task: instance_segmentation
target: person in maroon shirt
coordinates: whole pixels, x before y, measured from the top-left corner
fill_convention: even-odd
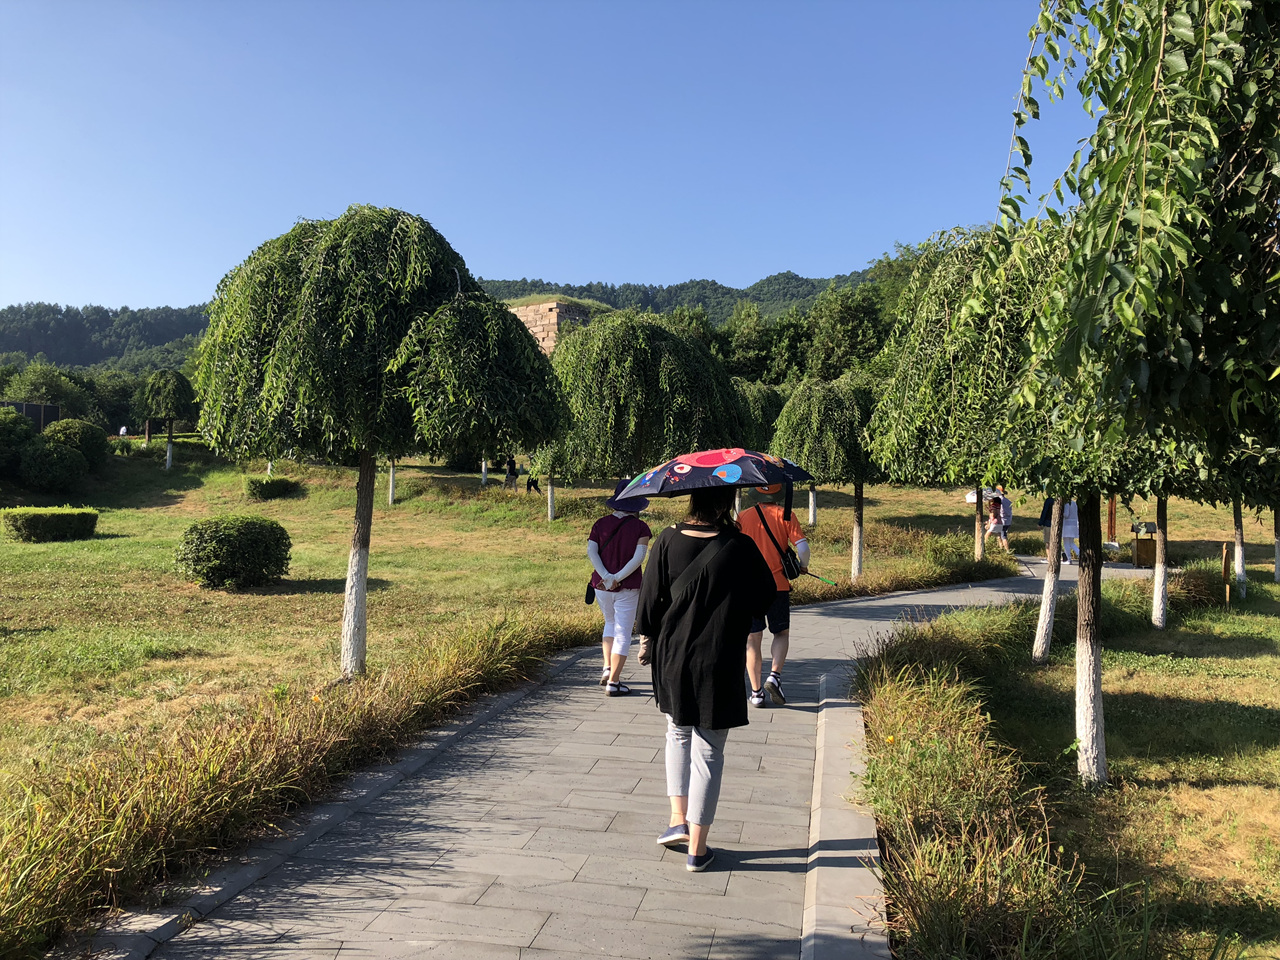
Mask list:
[[[606,504],[613,511],[595,522],[590,533],[587,550],[593,569],[591,584],[604,617],[602,644],[604,667],[600,682],[609,697],[628,695],[632,690],[619,679],[630,648],[642,577],[640,568],[652,535],[649,526],[637,516],[649,503],[644,497],[621,500],[617,497],[629,483],[622,479]]]

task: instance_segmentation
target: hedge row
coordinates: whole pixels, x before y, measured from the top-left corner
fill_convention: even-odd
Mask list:
[[[255,477],[245,476],[244,481],[244,493],[250,500],[263,501],[285,498],[295,495],[301,490],[301,485],[298,481],[285,477]]]
[[[12,539],[31,543],[91,539],[94,535],[99,515],[94,509],[57,508],[13,508],[0,510],[0,526]]]

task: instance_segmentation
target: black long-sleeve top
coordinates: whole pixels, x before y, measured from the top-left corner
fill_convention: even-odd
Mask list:
[[[683,535],[680,529],[705,529],[682,524],[662,530],[653,545],[641,588],[636,630],[650,639],[652,677],[657,706],[678,724],[719,730],[748,724],[744,683],[745,647],[752,617],[762,617],[776,596],[774,577],[751,537],[736,531],[725,534],[727,542],[678,598],[670,597],[671,584],[715,539]]]

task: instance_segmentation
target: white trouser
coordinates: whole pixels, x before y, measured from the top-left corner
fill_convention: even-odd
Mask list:
[[[639,589],[625,589],[615,592],[596,590],[596,598],[604,616],[604,626],[602,638],[613,638],[612,654],[627,656],[631,645],[633,629],[638,607]]]

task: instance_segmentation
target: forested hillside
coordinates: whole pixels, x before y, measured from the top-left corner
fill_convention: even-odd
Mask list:
[[[479,279],[487,292],[498,299],[509,300],[534,295],[560,295],[603,302],[617,308],[668,313],[678,307],[702,306],[713,325],[719,326],[728,320],[737,302],[745,300],[756,304],[763,317],[770,318],[782,315],[793,307],[808,309],[820,293],[833,282],[838,286],[855,286],[864,280],[866,271],[855,271],[846,275],[822,279],[805,278],[788,271],[770,276],[744,289],[729,287],[711,280],[694,280],[672,285],[591,283],[582,285],[556,284],[537,279],[505,280]]]
[[[51,363],[62,366],[87,366],[104,364],[137,371],[180,365],[207,324],[203,305],[133,309],[126,307],[116,309],[92,305],[81,308],[37,302],[0,307],[0,354],[20,353],[30,358],[43,353]]]

